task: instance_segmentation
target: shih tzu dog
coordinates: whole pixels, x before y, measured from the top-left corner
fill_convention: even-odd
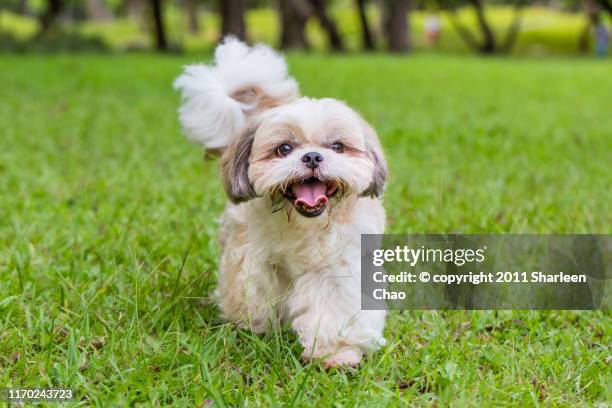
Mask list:
[[[229,202],[220,220],[220,239],[222,253],[216,297],[223,316],[241,327],[260,333],[288,322],[297,333],[304,350],[302,359],[322,358],[326,366],[357,365],[365,353],[375,350],[386,342],[382,335],[386,312],[360,310],[360,233],[380,234],[384,232],[385,213],[380,199],[387,175],[387,167],[377,135],[360,115],[339,100],[300,97],[296,80],[288,76],[285,60],[268,47],[261,45],[250,47],[233,38],[228,38],[216,49],[214,65],[189,65],[173,84],[182,92],[182,105],[179,110],[180,122],[188,138],[221,153],[221,174]]]

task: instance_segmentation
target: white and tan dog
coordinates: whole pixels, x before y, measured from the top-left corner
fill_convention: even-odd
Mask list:
[[[260,45],[251,48],[229,37],[216,49],[214,66],[190,65],[176,81],[174,86],[182,91],[183,103],[179,111],[181,124],[188,138],[201,143],[207,148],[222,151],[221,172],[229,202],[222,216],[220,238],[222,253],[216,297],[223,316],[241,327],[261,333],[287,321],[297,333],[304,350],[303,359],[322,358],[327,366],[357,365],[365,353],[375,350],[385,343],[382,333],[385,319],[385,311],[360,311],[360,233],[380,234],[384,232],[385,214],[380,199],[387,175],[387,169],[378,138],[373,129],[353,110],[338,100],[300,97],[295,80],[288,76],[284,59],[268,47]]]

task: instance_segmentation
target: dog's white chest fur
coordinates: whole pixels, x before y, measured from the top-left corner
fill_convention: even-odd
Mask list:
[[[347,265],[347,258],[352,261],[360,262],[360,234],[381,234],[384,230],[384,210],[379,199],[359,198],[340,203],[333,211],[315,219],[306,219],[292,210],[288,213],[284,211],[272,212],[264,199],[258,199],[239,206],[229,205],[224,215],[222,225],[222,244],[235,230],[244,231],[243,238],[253,246],[252,250],[260,262],[279,267],[291,278],[295,278],[307,272],[320,273],[334,275],[338,265]]]

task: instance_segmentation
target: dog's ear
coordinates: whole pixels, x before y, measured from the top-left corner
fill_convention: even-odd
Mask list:
[[[383,194],[388,174],[388,168],[378,137],[372,127],[368,123],[364,121],[363,126],[366,144],[366,151],[374,166],[371,183],[367,189],[359,195],[364,196],[377,197]]]
[[[230,201],[236,204],[248,201],[256,196],[253,186],[249,180],[248,175],[249,161],[255,133],[258,126],[249,126],[239,136],[223,153],[221,160],[221,170],[223,178],[225,191]]]

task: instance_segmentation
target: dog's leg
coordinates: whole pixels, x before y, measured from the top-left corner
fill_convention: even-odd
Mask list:
[[[266,332],[270,327],[278,324],[277,308],[281,294],[281,283],[273,265],[268,265],[257,257],[249,244],[238,246],[229,245],[225,249],[221,261],[221,267],[216,294],[219,306],[224,318],[235,323],[241,328],[248,329],[258,333]]]
[[[345,266],[334,270],[333,273],[318,273],[310,272],[300,276],[294,282],[287,300],[287,305],[292,326],[297,333],[304,348],[302,359],[323,358],[325,366],[357,365],[365,353],[376,350],[386,342],[382,334],[386,313],[385,311],[360,311],[360,279],[356,269]]]

